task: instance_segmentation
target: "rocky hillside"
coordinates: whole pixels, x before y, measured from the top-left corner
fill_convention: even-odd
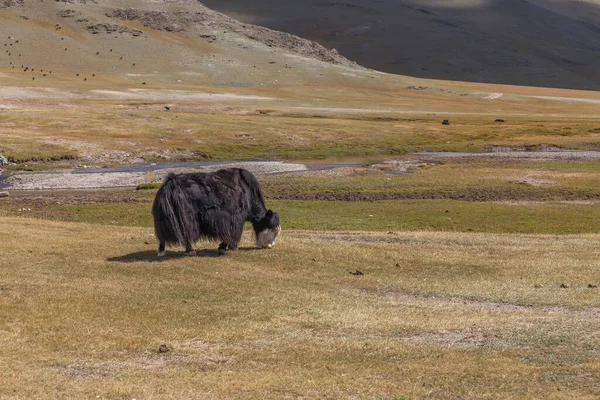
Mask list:
[[[245,86],[270,85],[278,83],[293,84],[325,80],[329,66],[353,69],[361,69],[333,49],[288,33],[280,32],[248,23],[243,23],[208,8],[196,1],[181,0],[171,1],[111,0],[107,1],[85,0],[0,0],[0,71],[7,73],[22,73],[30,80],[56,78],[58,74],[73,75],[87,81],[108,76],[144,84],[163,81],[212,85]]]
[[[326,47],[339,49],[340,53],[362,65],[383,71],[418,77],[480,82],[600,90],[600,70],[597,66],[600,47],[600,0],[378,0],[279,0],[275,2],[268,0],[203,0],[206,5],[243,21],[256,23],[273,29],[282,30],[318,41]]]

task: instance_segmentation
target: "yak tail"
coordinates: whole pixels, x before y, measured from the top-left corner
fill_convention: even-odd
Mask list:
[[[199,239],[199,232],[197,218],[194,206],[190,201],[183,190],[180,186],[175,174],[171,173],[165,179],[155,198],[152,209],[154,220],[156,236],[161,243],[174,244],[179,244],[187,246],[191,245]]]

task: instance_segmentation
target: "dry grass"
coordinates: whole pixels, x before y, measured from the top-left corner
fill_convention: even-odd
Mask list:
[[[472,93],[473,87],[455,87],[446,82],[436,82],[434,92],[424,92],[407,89],[405,78],[382,76],[370,89],[334,85],[302,89],[294,87],[237,88],[191,85],[182,88],[165,84],[137,93],[140,99],[119,98],[117,89],[114,95],[100,95],[91,88],[78,89],[75,83],[56,82],[36,88],[8,87],[16,92],[1,101],[10,112],[0,112],[0,152],[17,161],[26,162],[34,158],[48,160],[69,156],[79,157],[78,164],[107,165],[172,159],[177,160],[212,158],[218,159],[282,158],[287,159],[309,159],[334,157],[390,155],[419,151],[482,151],[493,145],[516,146],[535,146],[543,144],[574,149],[598,148],[600,141],[594,104],[567,102],[539,102],[529,96],[539,92],[549,95],[560,91],[508,88],[515,94],[489,108],[490,102],[474,96],[460,96],[461,92]],[[441,118],[450,118],[451,126],[441,126]],[[507,120],[501,124],[493,122],[498,116]],[[163,108],[164,104],[172,108],[168,113]],[[571,96],[584,96],[579,92],[572,92]],[[217,100],[209,99],[213,93]]]
[[[482,399],[595,398],[599,396],[597,289],[587,288],[598,279],[598,235],[560,236],[433,233],[340,233],[287,231],[273,251],[251,251],[251,238],[246,236],[241,250],[219,258],[214,244],[200,244],[201,256],[189,258],[173,251],[159,261],[154,256],[155,246],[151,229],[64,223],[2,217],[0,227],[4,245],[0,254],[0,316],[1,364],[11,366],[0,373],[0,398],[260,398]],[[159,345],[166,344],[172,351],[159,354]],[[359,269],[364,276],[353,276],[347,271]]]

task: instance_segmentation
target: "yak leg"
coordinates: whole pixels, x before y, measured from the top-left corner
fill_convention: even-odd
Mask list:
[[[218,254],[221,255],[225,255],[226,251],[228,246],[227,243],[223,242],[219,244],[218,250]]]
[[[233,237],[229,238],[227,242],[227,247],[231,250],[236,250],[241,239],[243,231],[243,226],[241,226],[235,232]]]
[[[188,256],[196,256],[196,252],[193,248],[192,244],[190,243],[186,243],[185,246],[185,254]]]
[[[222,237],[223,241],[219,246],[219,254],[223,255],[227,249],[232,250],[236,250],[241,239],[243,231],[243,226],[244,220],[240,221],[234,221],[234,222],[231,228],[230,234]]]
[[[162,257],[166,255],[165,246],[165,242],[160,241],[157,253],[157,257]]]

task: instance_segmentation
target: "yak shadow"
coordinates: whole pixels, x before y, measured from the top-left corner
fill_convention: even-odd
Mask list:
[[[211,258],[224,257],[219,253],[218,249],[204,249],[200,250],[196,250],[196,256],[189,256],[181,251],[167,251],[165,256],[161,257],[157,257],[156,250],[149,250],[132,253],[114,257],[108,258],[107,261],[112,262],[128,263],[139,262],[162,262],[173,259],[192,257],[213,257]],[[258,247],[244,247],[232,251],[248,251],[261,250]],[[228,250],[225,255],[229,254],[232,250]]]

